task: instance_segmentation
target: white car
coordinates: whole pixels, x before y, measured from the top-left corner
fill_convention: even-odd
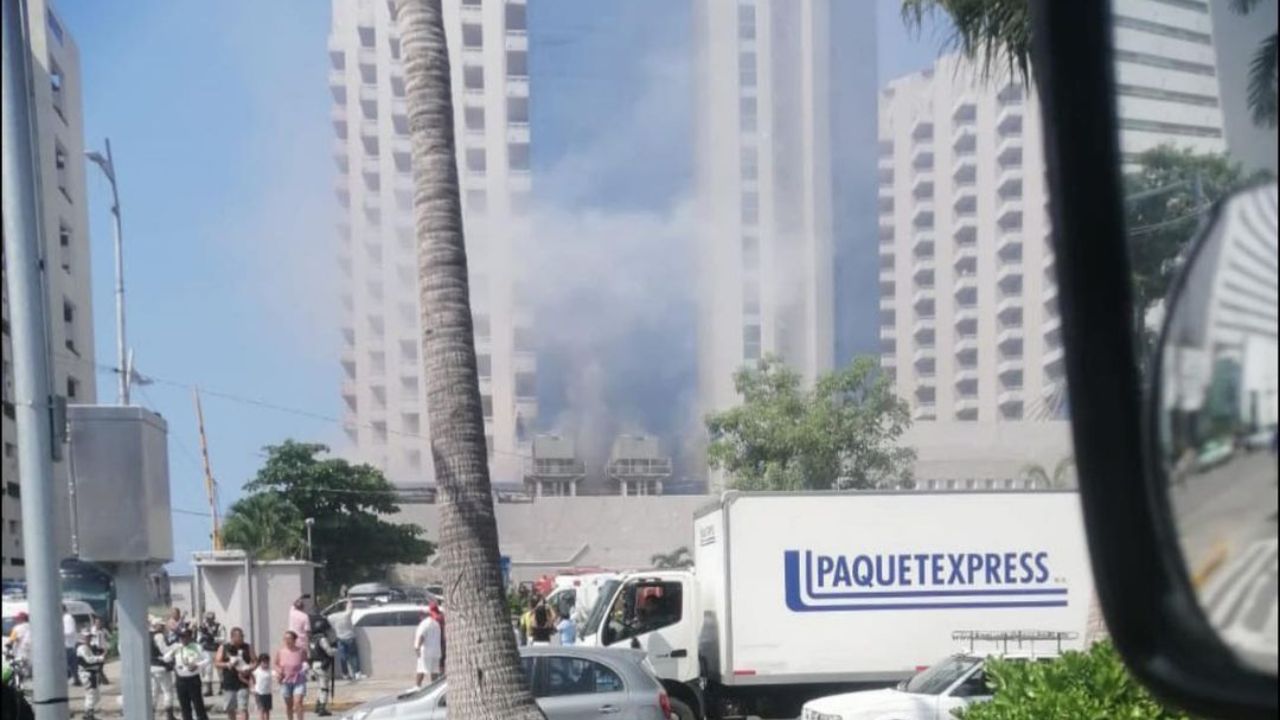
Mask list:
[[[985,671],[987,656],[969,653],[961,653],[949,657],[918,673],[895,688],[846,693],[812,700],[804,705],[801,720],[954,720],[953,711],[992,698]],[[1050,660],[1055,658],[1040,654],[1035,656],[1004,655],[1005,660]]]
[[[428,606],[410,603],[389,603],[374,605],[362,608],[357,607],[353,611],[353,627],[357,628],[378,627],[416,627],[428,611]]]

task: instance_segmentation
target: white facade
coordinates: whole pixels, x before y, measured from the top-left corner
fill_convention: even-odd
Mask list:
[[[703,409],[722,410],[739,402],[732,376],[737,369],[768,354],[778,355],[810,381],[833,363],[831,172],[829,164],[829,68],[828,3],[824,0],[700,0],[695,6],[695,42],[698,48],[697,157],[701,278],[700,379]]]
[[[30,20],[31,64],[38,154],[37,165],[42,213],[40,219],[45,245],[48,324],[47,333],[51,351],[53,392],[73,403],[96,403],[96,376],[91,301],[91,276],[86,193],[80,65],[77,45],[53,8],[43,0],[29,0],[27,9]],[[21,495],[22,480],[17,460],[12,353],[6,280],[3,302],[3,465],[5,491],[2,497],[3,525],[0,531],[4,578],[25,576],[22,542]],[[58,488],[66,488],[66,462],[54,462],[54,482]]]
[[[1061,371],[1062,352],[1049,246],[1049,228],[1038,107],[1016,81],[979,81],[972,67],[954,55],[940,59],[931,69],[891,81],[880,97],[880,263],[882,364],[895,379],[898,394],[909,402],[914,421],[991,422],[1053,417],[1058,406],[1054,397]]]
[[[1163,144],[1172,144],[1202,152],[1226,152],[1214,42],[1213,25],[1208,1],[1200,0],[1116,0],[1112,3],[1118,120],[1122,153],[1128,163],[1139,153]]]
[[[356,459],[379,466],[397,486],[433,483],[421,349],[416,247],[412,218],[412,175],[399,40],[389,4],[383,0],[334,0],[329,49],[338,198],[345,211],[340,227],[340,264],[344,278],[341,358],[346,431]],[[444,0],[444,10],[451,62],[457,139],[481,389],[493,481],[519,483],[536,415],[536,363],[530,335],[531,318],[515,297],[511,245],[525,228],[530,186],[528,42],[524,1]]]

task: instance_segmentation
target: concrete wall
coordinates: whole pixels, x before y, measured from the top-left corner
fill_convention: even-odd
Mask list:
[[[595,566],[613,569],[649,567],[653,554],[669,552],[683,545],[692,548],[692,522],[694,511],[712,501],[709,496],[581,496],[577,497],[544,497],[528,503],[498,503],[496,509],[501,553],[512,557],[512,582],[531,580],[544,574],[576,566]],[[438,505],[403,505],[394,521],[415,523],[423,527],[432,541],[439,539]],[[439,573],[433,562],[424,567],[404,568],[399,573],[404,579],[419,583],[438,578]]]
[[[280,644],[283,633],[287,629],[288,611],[296,597],[314,592],[314,566],[304,561],[284,561],[255,563],[251,565],[249,588],[246,587],[244,564],[239,562],[219,560],[207,563],[195,562],[197,580],[197,612],[213,611],[226,627],[241,627],[255,652],[269,651]]]

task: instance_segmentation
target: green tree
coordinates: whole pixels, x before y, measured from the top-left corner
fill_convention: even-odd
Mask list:
[[[654,568],[661,569],[677,569],[690,567],[694,564],[687,546],[681,546],[668,553],[660,553],[652,555],[650,561]]]
[[[894,395],[889,378],[879,372],[875,358],[860,357],[847,367],[820,377],[811,390],[803,388],[800,375],[775,358],[766,356],[756,367],[745,367],[735,374],[735,387],[743,399],[742,405],[706,418],[711,440],[707,457],[712,468],[727,471],[732,487],[749,490],[814,490],[869,489],[891,482],[910,482],[915,451],[896,444],[911,423],[906,403]]]
[[[1084,652],[1069,652],[1050,662],[989,661],[985,669],[995,696],[989,701],[955,711],[956,716],[965,720],[1039,720],[1047,718],[1125,718],[1135,720],[1179,720],[1187,716],[1161,706],[1129,672],[1110,643],[1103,640]]]
[[[229,547],[245,550],[258,559],[269,560],[301,557],[305,554],[304,517],[287,499],[276,493],[259,493],[240,499],[232,505],[221,528],[224,543]]]
[[[1057,462],[1051,474],[1043,465],[1034,463],[1025,465],[1021,471],[1021,475],[1032,487],[1048,489],[1067,489],[1075,486],[1074,470],[1075,466],[1074,456],[1067,456]]]
[[[418,259],[424,375],[426,379],[431,451],[438,487],[441,557],[445,582],[445,602],[450,611],[448,664],[450,717],[465,720],[530,720],[544,717],[532,695],[522,667],[505,602],[478,377],[468,279],[468,264],[461,209],[449,56],[440,0],[396,0],[394,7],[402,48],[414,192],[413,204]]]
[[[224,533],[229,545],[250,549],[262,533],[278,534],[290,554],[305,555],[304,519],[314,518],[312,557],[323,565],[321,589],[331,591],[341,585],[384,578],[393,563],[424,563],[432,552],[432,544],[423,538],[423,529],[415,525],[388,522],[380,517],[398,512],[394,489],[379,470],[364,464],[353,464],[339,458],[321,456],[329,450],[325,445],[290,441],[264,448],[268,458],[253,480],[244,487],[252,495],[234,505]],[[280,523],[280,531],[257,526],[273,517]]]

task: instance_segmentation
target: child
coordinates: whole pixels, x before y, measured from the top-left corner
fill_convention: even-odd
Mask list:
[[[272,682],[273,672],[271,668],[271,659],[269,654],[263,653],[258,656],[257,665],[252,674],[253,684],[252,682],[253,691],[259,711],[259,720],[268,720],[272,709]]]

